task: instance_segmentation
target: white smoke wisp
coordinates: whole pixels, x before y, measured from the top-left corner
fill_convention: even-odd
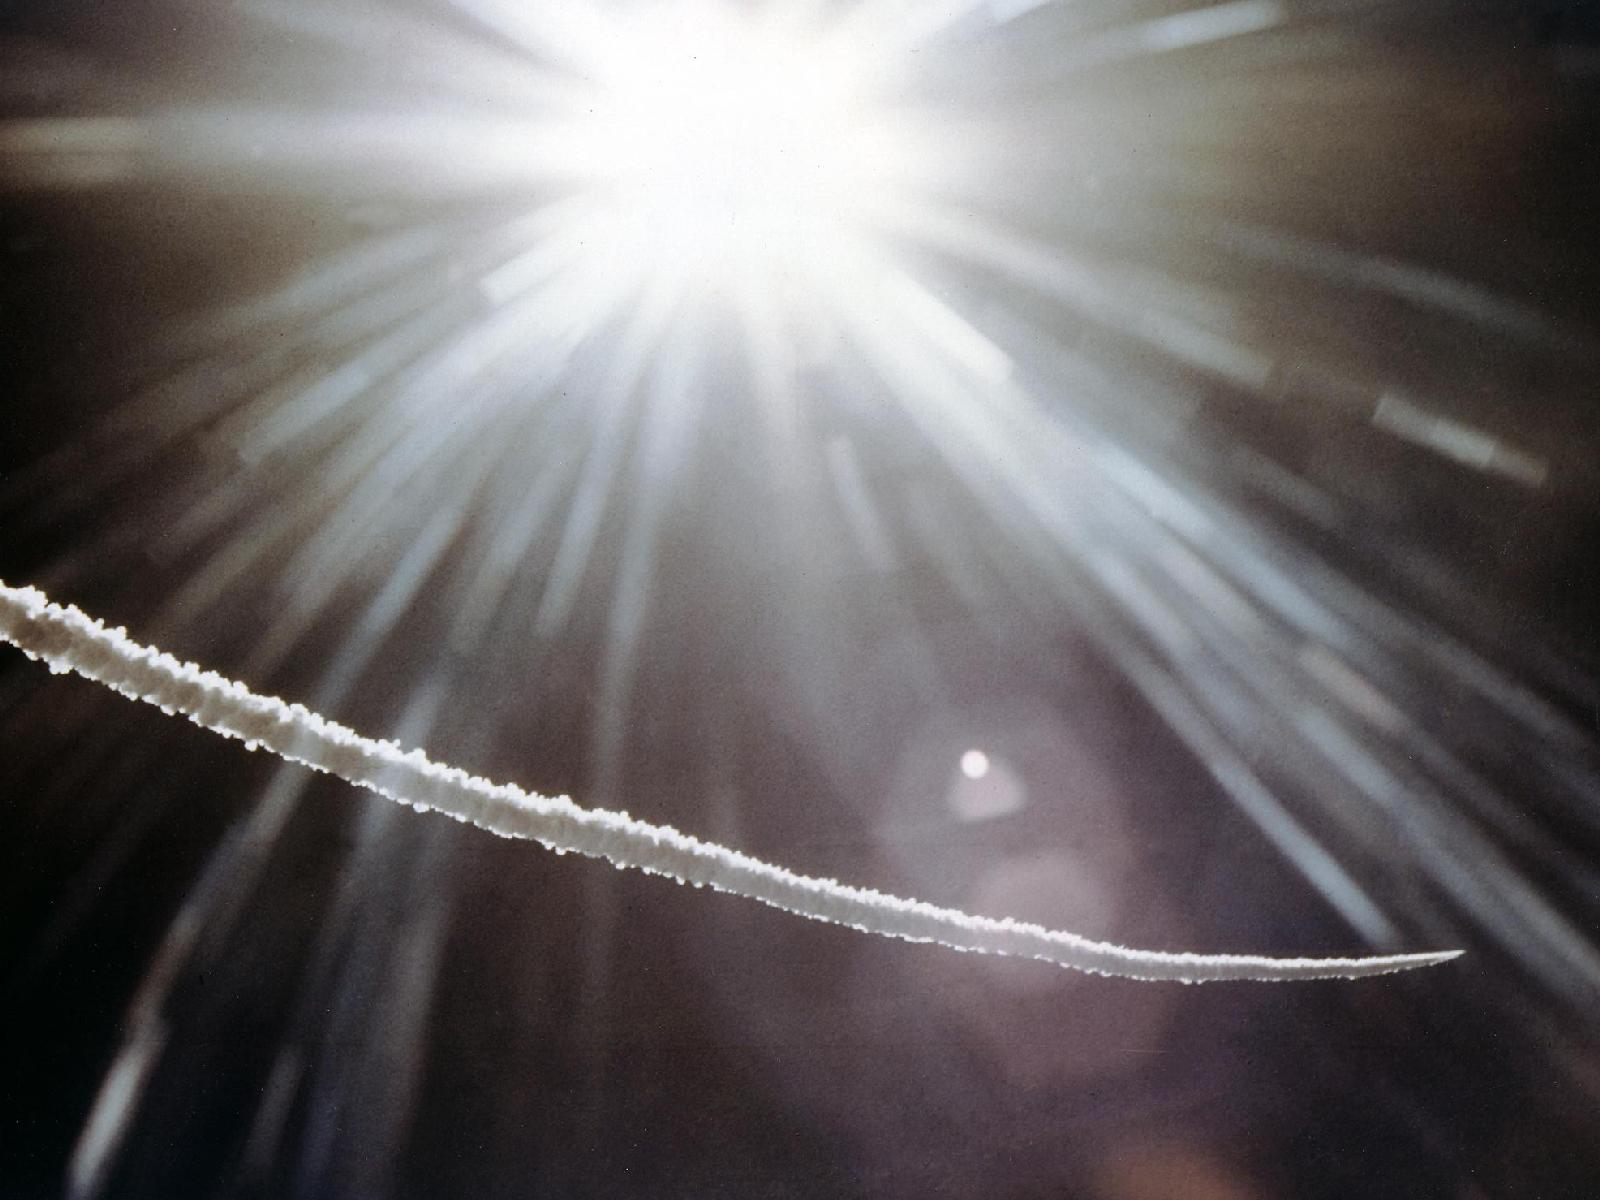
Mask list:
[[[1274,981],[1375,975],[1446,962],[1461,951],[1318,959],[1160,952],[1127,948],[1008,919],[992,919],[796,873],[734,850],[615,812],[582,808],[565,797],[548,798],[471,775],[390,742],[368,739],[297,704],[253,693],[246,686],[133,640],[72,607],[56,605],[37,589],[0,584],[0,637],[59,674],[71,671],[228,737],[237,738],[422,811],[437,811],[505,837],[533,840],[552,850],[570,851],[755,900],[804,917],[914,942],[931,942],[957,950],[1035,958],[1085,972],[1136,979],[1193,982],[1228,980]]]

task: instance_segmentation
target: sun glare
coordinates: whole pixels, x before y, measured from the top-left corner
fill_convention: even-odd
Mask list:
[[[587,87],[564,138],[577,159],[585,234],[610,247],[608,261],[622,263],[636,288],[654,288],[668,304],[692,304],[712,297],[726,302],[756,292],[769,299],[814,293],[829,269],[868,233],[871,208],[881,202],[906,164],[910,146],[893,128],[889,112],[875,107],[887,79],[840,28],[818,29],[774,16],[746,13],[718,0],[687,1],[634,15],[611,31],[585,68]]]

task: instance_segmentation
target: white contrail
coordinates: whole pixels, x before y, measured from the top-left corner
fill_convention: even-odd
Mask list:
[[[616,812],[583,809],[568,799],[542,797],[430,761],[423,752],[361,736],[296,704],[254,694],[239,683],[138,643],[73,608],[56,605],[37,589],[9,587],[0,581],[0,636],[59,674],[70,670],[212,730],[330,774],[420,810],[435,810],[503,836],[535,840],[550,849],[580,853],[756,900],[805,917],[915,942],[932,942],[960,950],[1036,958],[1087,972],[1147,980],[1291,980],[1380,974],[1449,961],[1460,950],[1363,958],[1303,959],[1159,952],[1130,949],[1007,919],[991,919],[795,873],[736,851]]]

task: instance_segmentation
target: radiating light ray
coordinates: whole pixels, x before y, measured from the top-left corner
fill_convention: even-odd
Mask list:
[[[270,851],[297,806],[305,785],[306,773],[286,764],[262,795],[243,829],[220,846],[178,913],[169,924],[128,1009],[122,1041],[106,1074],[106,1083],[92,1105],[74,1151],[70,1171],[70,1195],[77,1200],[100,1194],[112,1163],[129,1132],[143,1092],[148,1087],[170,1043],[171,1017],[167,1010],[169,998],[183,972],[198,958],[203,966],[209,966],[247,904]]]
[[[1386,293],[1397,298],[1434,307],[1472,323],[1533,340],[1566,340],[1570,335],[1554,326],[1548,314],[1438,270],[1431,270],[1391,258],[1357,254],[1330,243],[1313,241],[1283,231],[1236,223],[1220,223],[1216,230],[1234,252],[1255,256],[1302,271],[1314,272],[1325,278]]]
[[[171,1043],[168,1032],[179,1015],[170,1010],[174,992],[186,973],[215,971],[263,879],[272,852],[303,801],[308,775],[290,763],[272,777],[242,825],[224,838],[166,930],[129,1005],[121,1045],[107,1073],[108,1082],[89,1113],[72,1160],[73,1200],[85,1200],[101,1193],[110,1165],[128,1134],[141,1092],[149,1085]],[[323,708],[341,702],[371,662],[403,607],[391,588],[365,609],[356,632],[340,649],[317,682],[316,701]],[[429,715],[425,702],[433,693],[423,690],[399,732],[413,738],[425,733]],[[335,956],[344,922],[334,918],[323,926],[318,941],[324,958]],[[350,897],[360,891],[347,883],[344,894]]]
[[[0,584],[0,636],[58,672],[70,670],[148,703],[185,715],[210,729],[335,775],[415,808],[432,809],[501,834],[538,841],[550,848],[606,858],[615,866],[631,867],[751,898],[800,915],[912,941],[932,941],[956,949],[1039,958],[1093,973],[1193,982],[1234,979],[1276,980],[1363,976],[1443,963],[1459,956],[1460,950],[1356,959],[1275,959],[1253,956],[1138,951],[1014,921],[987,919],[796,874],[724,848],[604,810],[582,810],[565,798],[547,799],[432,763],[419,751],[403,752],[392,743],[371,742],[306,710],[252,694],[243,686],[140,645],[71,609],[52,605],[40,592]]]
[[[1029,244],[998,229],[950,213],[902,208],[897,213],[901,228],[1025,285],[1042,288],[1107,328],[1139,338],[1172,357],[1256,393],[1265,393],[1281,369],[1272,358],[1241,339],[1178,309],[1151,303],[1135,277],[1110,275],[1052,252],[1048,247]],[[1421,410],[1395,394],[1372,395],[1359,387],[1352,400],[1350,386],[1338,380],[1320,380],[1303,365],[1297,372],[1302,380],[1319,383],[1317,398],[1363,409],[1370,404],[1372,424],[1469,467],[1503,474],[1531,487],[1543,484],[1549,469],[1542,460],[1488,433]],[[1170,305],[1172,290],[1162,282],[1163,299]]]

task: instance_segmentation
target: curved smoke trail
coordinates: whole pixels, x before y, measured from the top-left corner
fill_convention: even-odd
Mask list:
[[[75,609],[54,604],[40,590],[0,585],[0,636],[56,672],[72,671],[172,714],[181,713],[206,728],[330,774],[421,811],[434,810],[503,836],[532,840],[560,852],[571,851],[751,899],[806,917],[914,942],[933,942],[953,949],[1040,959],[1082,971],[1145,980],[1293,980],[1374,975],[1445,962],[1462,953],[1451,951],[1358,958],[1317,959],[1159,952],[1127,948],[1008,919],[992,919],[796,873],[723,846],[611,811],[581,808],[566,797],[547,798],[433,762],[423,752],[364,737],[301,706],[251,692],[245,685],[136,642]]]

